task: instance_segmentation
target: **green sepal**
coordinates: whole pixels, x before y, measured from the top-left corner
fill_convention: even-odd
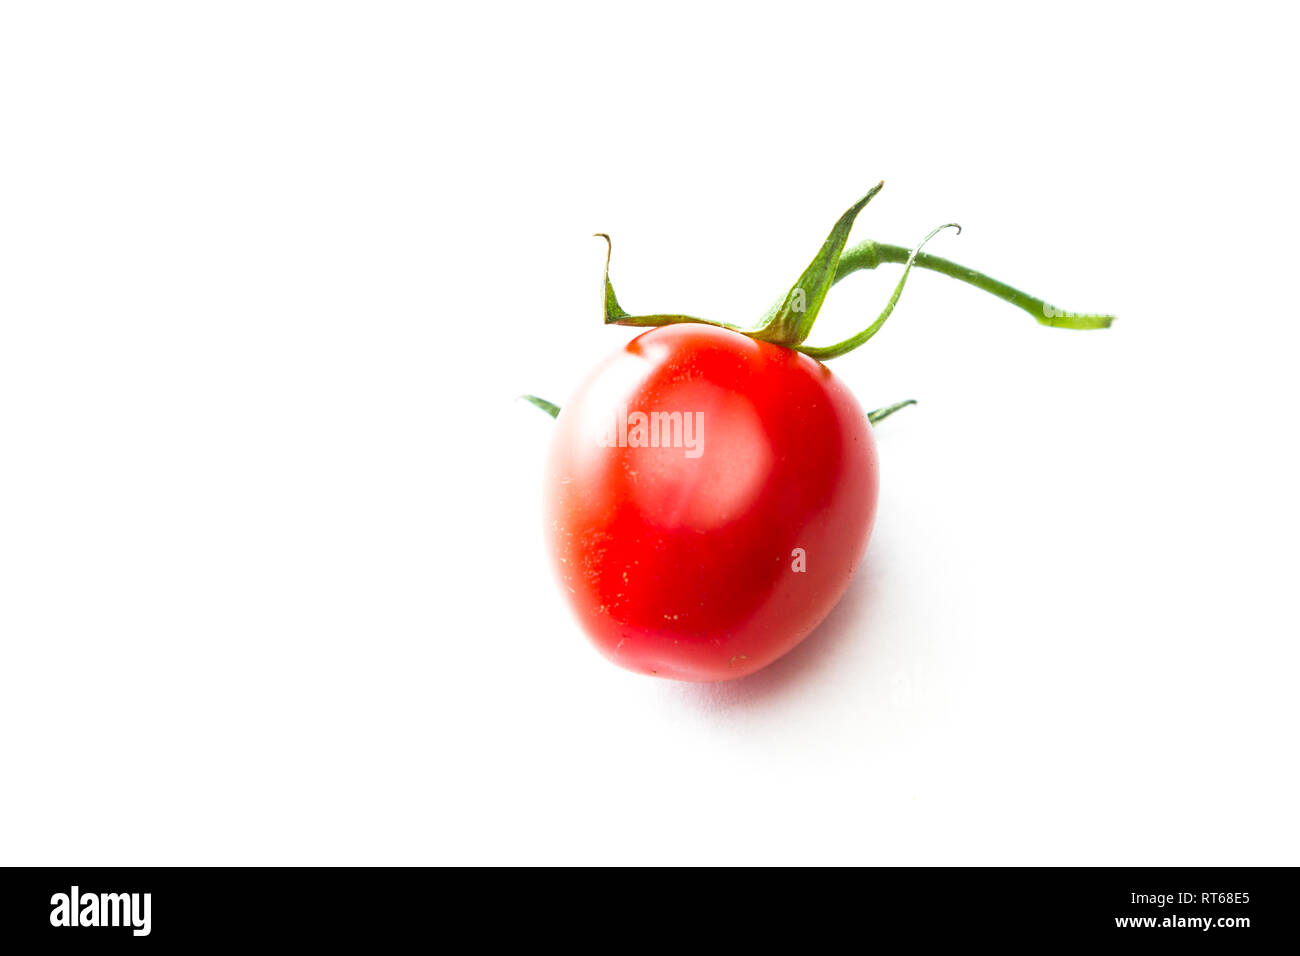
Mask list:
[[[891,415],[903,408],[917,404],[916,400],[905,400],[872,411],[868,413],[868,420],[873,425],[887,418]]]
[[[609,276],[610,261],[612,254],[612,241],[608,235],[596,232],[595,236],[605,239],[607,244],[607,253],[604,273],[603,290],[603,303],[604,323],[637,327],[656,327],[673,324],[689,323],[710,325],[740,331],[739,327],[734,325],[681,314],[658,314],[636,315],[629,314],[620,306]]]
[[[834,281],[838,265],[852,227],[859,213],[883,187],[883,180],[848,209],[835,224],[816,256],[788,292],[780,305],[766,317],[757,329],[746,333],[758,340],[789,346],[799,345],[808,337],[828,292]]]
[[[553,403],[534,395],[525,394],[519,396],[520,399],[526,401],[550,415],[553,419],[557,417],[561,410],[559,406]]]

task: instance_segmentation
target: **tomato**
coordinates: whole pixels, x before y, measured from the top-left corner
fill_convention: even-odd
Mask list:
[[[597,368],[565,409],[534,395],[520,396],[558,420],[546,478],[549,545],[566,593],[584,630],[607,658],[634,671],[683,680],[720,681],[749,675],[787,653],[823,620],[848,586],[867,546],[876,510],[879,472],[871,425],[914,401],[898,402],[865,415],[848,389],[822,364],[870,342],[892,313],[914,266],[941,272],[1005,299],[1049,326],[1082,330],[1109,328],[1113,315],[1065,312],[978,271],[921,252],[927,242],[953,223],[933,229],[914,249],[868,240],[845,250],[856,217],[884,185],[882,181],[842,214],[795,285],[749,330],[677,313],[632,315],[620,306],[608,274],[612,243],[605,233],[604,323],[651,328]],[[821,347],[806,344],[831,285],[848,274],[886,262],[905,266],[890,298],[874,322],[845,340]]]
[[[874,523],[879,467],[870,423],[853,395],[823,364],[796,351],[707,324],[675,324],[646,331],[597,367],[558,417],[546,477],[548,541],[556,568],[580,624],[598,649],[613,662],[637,672],[690,681],[721,681],[749,675],[790,651],[823,620],[848,586],[863,555]]]

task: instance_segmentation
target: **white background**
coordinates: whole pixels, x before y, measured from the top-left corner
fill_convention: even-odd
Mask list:
[[[925,5],[912,14],[874,4],[692,4],[640,4],[12,4],[0,20],[0,862],[18,864],[389,863],[862,863],[1297,864],[1297,362],[1294,12],[1285,5]],[[1047,330],[1007,305],[933,273],[917,273],[885,332],[834,367],[869,408],[914,396],[920,403],[881,426],[882,494],[877,531],[858,579],[824,626],[788,657],[750,680],[715,686],[673,684],[618,671],[589,648],[560,599],[541,545],[539,476],[552,422],[513,396],[529,390],[563,402],[589,366],[632,336],[599,323],[600,230],[614,234],[614,274],[624,306],[749,322],[792,283],[841,211],[881,177],[888,182],[853,234],[906,244],[955,219],[931,248],[1074,309],[1117,312],[1110,332]],[[813,340],[836,340],[874,317],[898,272],[858,275],[835,290]]]

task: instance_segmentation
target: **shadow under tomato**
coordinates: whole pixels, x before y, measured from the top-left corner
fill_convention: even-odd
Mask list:
[[[707,684],[679,684],[683,696],[708,709],[728,709],[762,705],[806,683],[816,680],[819,673],[826,673],[837,666],[837,658],[845,657],[853,643],[871,640],[873,598],[877,590],[876,562],[869,553],[842,598],[817,628],[789,653],[764,669],[738,680]]]

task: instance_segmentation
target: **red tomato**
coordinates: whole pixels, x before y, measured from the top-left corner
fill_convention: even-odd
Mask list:
[[[877,458],[871,428],[856,399],[824,365],[799,353],[717,327],[681,323],[646,331],[597,368],[559,415],[546,477],[550,547],[566,593],[586,633],[611,661],[637,672],[690,681],[720,681],[749,675],[787,653],[820,623],[843,594],[864,552],[874,519],[878,487]]]

